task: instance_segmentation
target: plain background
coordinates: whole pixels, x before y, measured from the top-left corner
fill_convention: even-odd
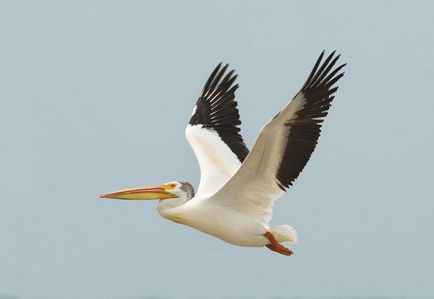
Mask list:
[[[150,296],[178,298],[265,298],[288,297],[376,296],[426,298],[434,295],[434,226],[433,179],[434,39],[433,4],[427,1],[113,1],[0,1],[0,187],[0,293],[6,298],[140,298]],[[265,249],[235,247],[189,228],[169,222],[159,216],[153,202],[130,202],[99,199],[97,194],[122,188],[180,180],[191,181],[197,188],[199,171],[194,155],[184,137],[184,130],[199,92],[211,71],[219,61],[230,62],[239,74],[237,97],[242,118],[242,132],[250,148],[259,129],[288,102],[301,86],[323,48],[328,53],[336,48],[348,65],[316,151],[294,186],[275,206],[274,224],[289,223],[297,229],[300,242],[293,247],[295,253],[290,259]]]

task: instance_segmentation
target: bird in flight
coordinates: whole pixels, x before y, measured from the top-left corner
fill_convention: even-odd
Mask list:
[[[218,64],[206,82],[193,110],[185,135],[197,158],[201,173],[199,188],[196,193],[190,182],[174,181],[160,185],[119,190],[114,192],[100,194],[100,198],[108,198],[130,200],[159,200],[158,209],[160,215],[174,222],[186,225],[216,237],[230,244],[248,247],[266,247],[273,251],[288,256],[294,252],[281,243],[297,243],[297,237],[294,229],[288,225],[270,226],[273,202],[281,197],[299,175],[305,166],[315,148],[319,138],[323,121],[327,115],[337,88],[336,83],[345,74],[341,71],[346,64],[335,67],[340,55],[336,56],[334,52],[324,59],[324,52],[322,52],[301,89],[287,105],[262,128],[250,152],[243,141],[239,127],[241,123],[235,95],[238,85],[234,83],[237,77],[233,70],[227,72],[228,65]]]

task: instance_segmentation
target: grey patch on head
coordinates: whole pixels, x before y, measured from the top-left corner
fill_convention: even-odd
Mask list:
[[[193,186],[190,183],[186,182],[181,182],[180,181],[181,185],[180,189],[184,191],[186,194],[188,199],[190,199],[194,197],[194,195],[195,195]]]

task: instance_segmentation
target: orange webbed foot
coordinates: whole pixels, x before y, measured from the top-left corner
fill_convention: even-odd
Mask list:
[[[267,232],[263,235],[270,241],[270,244],[266,245],[266,247],[273,251],[274,251],[286,256],[289,256],[293,254],[293,251],[289,249],[277,242],[273,235],[269,232]]]

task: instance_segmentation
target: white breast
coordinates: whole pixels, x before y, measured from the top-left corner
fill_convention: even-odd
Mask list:
[[[267,245],[268,241],[263,235],[269,229],[249,215],[219,204],[215,200],[209,199],[201,199],[188,202],[171,212],[171,216],[165,217],[180,224],[181,223],[218,238],[228,243],[240,246],[253,247],[261,247]]]

